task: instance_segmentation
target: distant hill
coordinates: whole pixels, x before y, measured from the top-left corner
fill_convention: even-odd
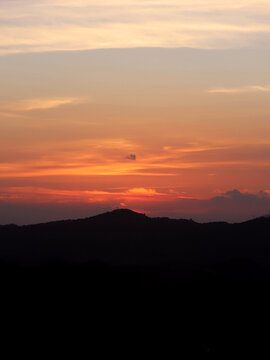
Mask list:
[[[229,274],[231,270],[237,276],[251,275],[254,269],[268,272],[270,265],[270,244],[269,240],[270,226],[270,218],[264,217],[239,224],[217,223],[200,224],[190,220],[178,220],[166,218],[150,218],[143,214],[124,209],[110,212],[84,219],[62,221],[26,226],[9,225],[0,227],[0,260],[10,263],[33,265],[45,264],[49,262],[84,263],[91,261],[97,261],[111,265],[132,266],[168,267],[182,271],[186,274],[216,274],[217,270],[221,273],[226,273],[226,266]]]
[[[76,353],[81,347],[81,340],[85,338],[84,349],[91,352],[93,348],[120,352],[138,357],[142,354],[155,355],[170,358],[177,354],[186,358],[229,358],[233,354],[240,358],[247,355],[263,357],[269,353],[269,335],[262,322],[269,322],[268,310],[270,298],[268,294],[270,275],[270,218],[264,217],[239,224],[217,223],[201,224],[188,220],[177,220],[165,218],[153,218],[128,210],[118,210],[89,218],[26,226],[9,225],[0,227],[0,283],[1,301],[8,297],[6,304],[2,306],[2,313],[6,313],[13,332],[16,323],[10,321],[10,314],[25,315],[22,327],[29,322],[29,313],[36,320],[37,315],[44,315],[40,326],[49,319],[48,328],[58,341],[60,332],[64,338],[64,349],[69,349],[69,343],[76,343]],[[53,326],[58,318],[58,327]],[[22,328],[20,335],[26,331]]]

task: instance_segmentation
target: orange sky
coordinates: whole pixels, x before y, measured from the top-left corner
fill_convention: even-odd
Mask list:
[[[270,190],[270,77],[269,73],[270,49],[267,42],[269,29],[267,18],[270,7],[268,1],[229,1],[225,4],[215,1],[190,1],[146,1],[144,5],[138,0],[130,1],[128,10],[122,2],[70,1],[26,1],[23,9],[18,0],[11,3],[3,1],[0,6],[0,30],[0,224],[11,222],[26,223],[91,215],[118,207],[128,207],[151,215],[181,217],[192,217],[197,221],[218,220],[238,221],[268,213],[270,209],[268,194]]]

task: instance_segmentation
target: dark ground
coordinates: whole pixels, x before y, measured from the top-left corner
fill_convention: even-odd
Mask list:
[[[203,358],[228,358],[232,356],[261,358],[269,355],[269,314],[270,244],[269,240],[270,218],[262,218],[240,224],[215,223],[211,224],[198,224],[191,221],[160,218],[154,219],[126,210],[119,210],[92,218],[21,227],[13,225],[0,227],[0,252],[2,348],[7,347],[10,355],[15,351],[32,353],[37,357],[47,356],[98,357],[139,357],[188,358],[193,356]]]

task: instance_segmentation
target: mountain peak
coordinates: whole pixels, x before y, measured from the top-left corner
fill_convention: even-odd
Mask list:
[[[115,210],[98,215],[93,218],[97,218],[101,221],[105,221],[111,223],[111,222],[116,223],[139,223],[143,222],[149,218],[144,214],[140,213],[139,213],[129,209],[115,209]]]
[[[132,210],[128,209],[116,209],[110,212],[106,213],[106,215],[109,215],[113,217],[132,217],[132,218],[139,217],[146,217],[146,215],[142,213],[136,212]]]

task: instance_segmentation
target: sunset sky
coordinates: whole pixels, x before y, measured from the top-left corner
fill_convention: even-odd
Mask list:
[[[167,216],[177,218],[192,218],[198,221],[241,221],[270,213],[270,0],[264,0],[96,0],[1,0],[0,8],[0,224],[13,223],[26,224],[68,218],[86,217],[117,208],[128,208],[145,213],[150,216]]]

